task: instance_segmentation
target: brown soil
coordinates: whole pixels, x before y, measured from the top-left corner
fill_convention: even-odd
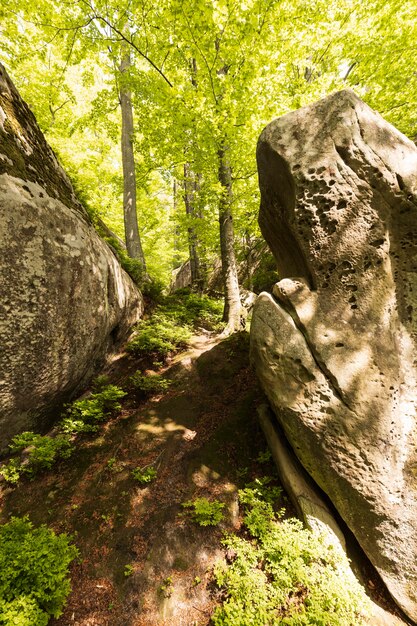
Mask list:
[[[63,615],[50,623],[59,626],[179,626],[206,625],[219,598],[211,581],[213,565],[223,554],[221,539],[224,531],[238,528],[240,524],[237,503],[237,489],[252,476],[273,471],[271,467],[259,464],[256,459],[266,446],[256,420],[254,404],[259,393],[253,374],[248,367],[247,334],[241,334],[222,341],[207,334],[195,337],[190,350],[177,356],[163,372],[173,381],[168,392],[141,403],[129,396],[119,417],[106,424],[98,436],[83,439],[70,459],[32,481],[23,481],[14,489],[3,489],[1,500],[1,520],[6,521],[10,515],[28,515],[35,524],[46,523],[57,531],[72,533],[81,557],[72,566],[72,591]],[[197,497],[218,499],[226,504],[225,520],[217,527],[199,527],[186,515],[181,503]],[[110,368],[111,380],[122,386],[138,364],[123,354]],[[153,464],[158,470],[157,478],[146,487],[140,486],[131,475],[132,469]]]

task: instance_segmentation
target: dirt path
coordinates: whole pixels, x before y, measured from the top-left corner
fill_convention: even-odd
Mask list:
[[[0,512],[4,521],[11,514],[20,515],[28,514],[34,523],[47,523],[57,530],[75,533],[75,542],[80,551],[80,559],[72,568],[72,592],[63,616],[53,623],[57,626],[179,626],[206,625],[219,598],[211,582],[212,565],[222,554],[221,539],[223,531],[239,527],[237,489],[253,475],[274,471],[271,467],[260,466],[256,459],[266,445],[256,422],[254,404],[259,392],[253,375],[248,368],[247,335],[241,335],[222,341],[205,336],[195,337],[190,350],[176,357],[164,373],[173,381],[169,391],[138,406],[128,401],[121,415],[104,426],[98,436],[82,443],[72,457],[54,470],[3,495]],[[197,497],[216,498],[225,503],[226,517],[219,527],[200,527],[185,516],[182,503]],[[153,464],[158,470],[157,478],[146,487],[141,487],[132,477],[132,469]],[[127,370],[123,361],[114,368],[113,377],[118,383]]]

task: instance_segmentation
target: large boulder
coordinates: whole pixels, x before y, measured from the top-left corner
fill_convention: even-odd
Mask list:
[[[251,353],[257,374],[292,447],[306,469],[329,497],[382,577],[395,601],[417,623],[417,374],[417,147],[347,89],[272,122],[263,132],[258,143],[258,165],[261,194],[260,227],[275,257],[282,280],[273,288],[273,294],[261,294],[255,306],[251,331]]]
[[[129,277],[121,268],[113,253],[95,232],[85,211],[76,198],[71,185],[36,123],[35,119],[0,64],[0,279],[1,283],[0,316],[1,351],[0,356],[0,451],[4,451],[12,436],[23,430],[42,430],[58,417],[61,405],[89,378],[116,341],[122,338],[142,313],[143,304],[141,295]]]

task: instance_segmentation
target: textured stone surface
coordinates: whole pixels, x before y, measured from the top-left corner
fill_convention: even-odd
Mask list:
[[[336,552],[340,552],[342,559],[340,563],[345,584],[355,583],[355,578],[366,590],[368,582],[360,575],[361,567],[354,559],[351,564],[345,561],[346,549],[346,542],[342,531],[332,512],[324,501],[317,488],[289,447],[282,430],[276,422],[275,417],[268,405],[263,404],[257,408],[258,418],[274,460],[280,480],[293,504],[299,517],[310,530],[321,538],[327,545],[331,545]],[[380,596],[375,599],[368,598],[368,607],[362,606],[363,615],[370,626],[406,626],[405,622],[392,613],[383,608]]]
[[[343,91],[274,121],[263,132],[258,143],[258,163],[261,194],[260,225],[264,236],[275,255],[282,280],[274,288],[273,295],[263,293],[256,302],[251,331],[251,354],[259,377],[286,434],[303,465],[330,498],[381,575],[394,599],[413,620],[417,622],[417,434],[416,421],[417,241],[417,147],[349,91]]]
[[[1,343],[0,364],[0,452],[12,436],[23,430],[42,429],[59,416],[59,407],[94,371],[115,343],[139,317],[143,308],[142,297],[130,279],[120,267],[114,255],[93,229],[83,208],[76,199],[70,183],[44,138],[31,112],[19,96],[2,66],[0,65],[0,328]]]

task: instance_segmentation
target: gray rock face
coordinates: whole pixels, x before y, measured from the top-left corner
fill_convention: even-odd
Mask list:
[[[70,183],[40,131],[32,114],[15,89],[5,71],[0,64],[0,279],[1,287],[0,310],[0,451],[5,449],[12,436],[23,430],[41,430],[59,416],[59,408],[79,386],[88,379],[118,339],[122,337],[143,312],[142,296],[107,246],[95,232],[83,208],[76,199]]]
[[[288,438],[301,462],[320,487],[327,493],[381,575],[394,599],[410,618],[417,622],[417,382],[416,378],[417,297],[417,147],[349,91],[343,91],[272,122],[263,132],[258,143],[258,165],[261,194],[260,227],[274,254],[282,280],[274,286],[273,295],[261,293],[255,306],[251,331],[251,355],[261,383]]]

